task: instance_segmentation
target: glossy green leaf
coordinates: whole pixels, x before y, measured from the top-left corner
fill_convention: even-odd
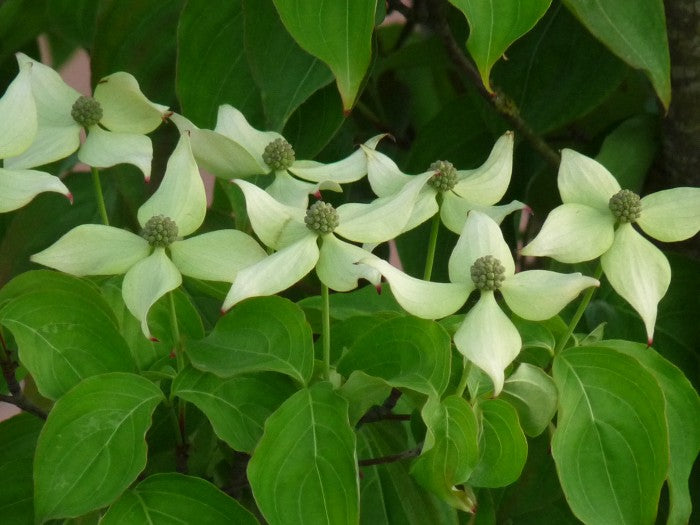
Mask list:
[[[561,127],[586,114],[596,107],[616,89],[628,71],[623,62],[612,55],[588,33],[566,9],[558,4],[551,9],[534,29],[511,47],[508,53],[509,61],[497,63],[492,72],[493,82],[513,99],[522,117],[538,132],[545,133]]]
[[[126,343],[120,334],[114,317],[105,300],[92,285],[75,277],[48,271],[24,273],[4,288],[0,298],[0,304],[7,300],[0,311],[0,323],[13,333],[18,346],[20,360],[32,375],[41,394],[51,399],[57,399],[84,378],[106,372],[121,371],[128,372],[137,370]]]
[[[333,76],[327,66],[301,49],[287,32],[280,19],[271,0],[243,0],[243,9],[245,21],[245,48],[255,82],[259,86],[268,129],[280,131],[292,113],[317,90],[333,80]]]
[[[333,391],[330,383],[318,383],[310,388],[299,391],[289,399],[266,421],[264,433],[248,465],[248,477],[257,503],[265,519],[271,524],[355,524],[359,517],[359,500],[358,471],[355,448],[355,435],[348,421],[347,401]]]
[[[263,425],[268,416],[273,412],[289,397],[296,391],[293,383],[285,377],[270,373],[239,375],[226,379],[188,367],[181,371],[173,382],[171,393],[197,406],[209,419],[217,435],[235,450],[251,454],[263,432]]]
[[[634,68],[642,69],[649,78],[664,106],[668,108],[671,97],[670,64],[663,0],[644,0],[633,2],[591,2],[584,0],[563,0],[565,4],[591,33],[614,53]]]
[[[440,501],[430,492],[422,488],[409,473],[409,460],[404,460],[361,467],[360,487],[361,491],[361,524],[372,525],[393,525],[398,523],[409,525],[422,525],[432,523],[443,525],[457,525],[457,511]],[[366,460],[385,457],[405,452],[415,446],[408,438],[405,426],[395,422],[380,422],[362,426],[358,434],[358,456],[360,460]]]
[[[361,371],[353,371],[343,385],[338,389],[338,393],[348,401],[349,407],[349,421],[351,425],[356,425],[362,416],[372,407],[376,405],[380,405],[387,399],[392,389],[382,380],[368,375]]]
[[[518,413],[520,423],[526,435],[533,437],[539,435],[545,430],[556,413],[557,407],[557,390],[552,378],[540,368],[526,363],[521,363],[515,371],[506,379],[502,393],[499,397],[512,405]]]
[[[4,524],[9,525],[23,525],[33,523],[33,495],[32,466],[37,438],[44,422],[35,416],[26,413],[17,415],[0,423],[0,485],[2,489],[0,493],[0,515]]]
[[[329,2],[322,0],[274,0],[275,5],[286,28],[297,43],[304,49],[327,64],[334,73],[345,111],[349,111],[354,104],[359,92],[363,78],[370,64],[371,54],[371,44],[377,0],[340,0]]]
[[[175,523],[195,523],[203,525],[227,525],[233,523],[244,525],[251,525],[259,523],[253,515],[235,500],[204,479],[184,475],[177,473],[166,473],[150,476],[128,491],[110,507],[108,511],[100,521],[100,525],[132,525],[140,523],[147,523],[153,525],[163,525]]]
[[[670,454],[670,465],[667,479],[669,488],[671,502],[668,520],[668,524],[681,524],[689,522],[692,509],[692,503],[688,483],[692,468],[700,449],[700,398],[692,385],[679,369],[646,345],[627,341],[601,341],[595,346],[609,348],[633,357],[652,374],[660,386],[666,402],[666,418],[668,427]]]
[[[481,487],[500,487],[508,485],[518,479],[526,462],[528,450],[527,442],[519,423],[517,412],[508,402],[498,399],[491,399],[479,403],[481,430],[479,440],[479,461],[468,481],[470,485]]]
[[[211,333],[203,339],[188,344],[187,353],[193,365],[200,370],[213,373],[221,377],[230,377],[242,373],[262,371],[273,371],[286,374],[304,385],[311,377],[313,366],[313,351],[310,327],[306,321],[303,313],[299,307],[287,300],[276,296],[249,299],[237,305],[219,320]]]
[[[182,12],[179,21],[177,36],[178,50],[176,88],[183,114],[198,126],[213,130],[219,105],[229,103],[240,110],[253,125],[263,125],[262,105],[259,90],[254,81],[245,51],[243,0],[189,0]]]
[[[146,465],[146,448],[145,435],[151,423],[151,415],[163,396],[159,388],[149,381],[137,375],[122,373],[110,373],[86,378],[56,402],[40,435],[36,451],[34,467],[35,509],[37,520],[62,517],[74,517],[112,503],[136,478]]]
[[[491,91],[489,76],[492,66],[505,52],[512,43],[529,31],[546,12],[552,0],[532,0],[524,2],[518,0],[490,1],[486,2],[477,0],[449,0],[452,4],[463,12],[469,22],[470,30],[467,42],[467,48],[476,64],[485,87]]]
[[[371,376],[382,378],[392,386],[409,388],[428,395],[440,396],[447,386],[450,374],[451,353],[450,348],[451,344],[449,335],[440,325],[432,321],[410,317],[399,317],[384,322],[371,329],[358,338],[338,364],[338,370],[346,376],[355,370],[360,370]]]
[[[479,458],[477,421],[471,406],[461,397],[452,395],[440,401],[431,397],[423,408],[421,415],[427,427],[427,431],[421,455],[413,463],[411,472],[420,484],[454,507],[467,512],[473,512],[475,504],[471,495],[454,487],[467,481]]]
[[[552,440],[552,451],[564,492],[575,515],[584,522],[641,524],[654,522],[659,495],[669,465],[667,428],[663,394],[655,378],[634,359],[609,348],[589,347],[570,347],[556,357],[553,367],[553,377],[560,395],[557,427]]]

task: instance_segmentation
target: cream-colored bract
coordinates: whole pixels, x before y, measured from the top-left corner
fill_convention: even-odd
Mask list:
[[[470,211],[449,261],[449,274],[451,283],[435,283],[413,278],[381,261],[367,259],[360,262],[379,270],[389,283],[399,304],[410,313],[419,317],[434,319],[447,316],[461,308],[475,287],[469,270],[477,259],[490,255],[498,259],[503,266],[505,278],[500,287],[500,292],[510,309],[519,316],[531,320],[543,320],[554,316],[585,288],[600,285],[597,280],[578,273],[567,274],[538,270],[516,273],[513,258],[498,226],[489,216],[477,211]],[[457,349],[467,358],[488,374],[494,385],[494,393],[498,396],[503,386],[505,369],[520,352],[521,340],[516,328],[499,307],[493,291],[481,291],[477,304],[467,313],[454,338]]]
[[[609,171],[595,160],[566,148],[563,152],[558,178],[558,184],[563,203],[549,214],[537,236],[520,253],[524,255],[549,256],[564,263],[576,263],[601,257],[602,268],[613,288],[638,312],[644,323],[649,345],[652,341],[658,304],[665,294],[671,279],[670,267],[663,253],[650,243],[629,222],[616,226],[616,219],[608,205],[611,197],[621,190],[620,185]],[[700,230],[700,188],[682,187],[654,193],[641,198],[641,215],[635,222],[648,235],[662,241],[678,241],[690,238]]]

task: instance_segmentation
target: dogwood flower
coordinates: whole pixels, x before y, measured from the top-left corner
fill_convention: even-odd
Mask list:
[[[83,96],[63,81],[56,71],[18,52],[17,57],[20,67],[28,69],[32,94],[36,102],[38,121],[38,131],[35,139],[29,148],[19,155],[6,160],[6,167],[23,168],[41,165],[67,157],[79,148],[78,158],[85,163],[98,168],[110,167],[120,163],[132,163],[143,172],[146,180],[150,179],[152,155],[152,144],[146,134],[158,127],[167,111],[166,107],[150,102],[142,93],[135,78],[131,75],[123,72],[118,72],[101,79],[95,89],[94,98]],[[88,131],[84,144],[80,146],[80,134],[83,127]]]
[[[37,123],[36,106],[31,93],[29,68],[25,65],[20,67],[19,73],[11,83],[0,100],[0,121],[4,123],[0,130],[0,159],[21,154],[30,146],[37,133]],[[38,194],[44,192],[55,192],[63,194],[72,201],[72,196],[69,190],[57,177],[40,171],[24,169],[9,169],[0,167],[0,213],[8,212],[24,206]]]
[[[335,208],[328,203],[317,201],[307,209],[289,206],[278,201],[257,186],[242,180],[233,181],[243,190],[251,226],[263,244],[277,251],[265,259],[239,272],[224,302],[223,311],[248,297],[274,294],[291,286],[315,268],[320,281],[335,291],[348,291],[356,288],[361,277],[375,284],[379,282],[379,272],[356,262],[372,255],[369,251],[339,239],[335,234],[356,242],[377,244],[391,239],[403,231],[418,193],[430,174],[417,177],[400,192],[394,196],[378,199],[369,204],[347,203]]]
[[[499,223],[510,213],[527,207],[522,202],[514,201],[506,205],[494,206],[505,194],[511,179],[514,138],[512,132],[507,132],[498,139],[486,161],[478,168],[471,170],[456,170],[449,161],[437,161],[431,165],[429,171],[433,176],[428,179],[415,204],[411,219],[405,229],[410,230],[436,214],[439,209],[442,221],[449,230],[460,234],[469,210],[477,210],[488,215]],[[394,194],[414,177],[402,173],[392,159],[371,147],[362,146],[367,158],[367,170],[369,183],[377,196],[384,197]]]
[[[229,105],[221,105],[218,110],[217,123],[213,131],[199,128],[180,114],[174,114],[169,117],[176,125],[181,133],[190,132],[195,157],[204,169],[221,178],[230,179],[272,174],[274,179],[265,190],[281,203],[304,208],[308,205],[308,195],[321,190],[342,191],[340,184],[357,181],[367,173],[366,159],[363,150],[359,149],[341,161],[328,164],[306,160],[296,160],[294,149],[279,133],[272,131],[260,131],[252,127],[240,111]],[[378,135],[366,141],[363,147],[373,149],[384,135]]]
[[[558,185],[563,204],[549,214],[537,236],[520,252],[524,255],[549,256],[566,264],[590,260],[600,256],[602,268],[614,290],[638,312],[644,323],[649,344],[652,344],[658,304],[667,291],[671,277],[670,265],[662,252],[635,230],[635,223],[648,235],[661,241],[670,242],[688,239],[700,231],[700,188],[683,187],[660,191],[641,198],[631,191],[622,189],[617,181],[607,169],[596,161],[567,148],[562,153],[562,159],[558,175]]]
[[[501,392],[504,381],[504,370],[520,352],[522,341],[516,328],[497,303],[495,292],[499,290],[510,309],[522,318],[535,321],[550,319],[587,287],[600,285],[597,280],[579,273],[565,274],[541,270],[534,270],[517,273],[511,253],[496,222],[481,212],[473,210],[469,214],[449,261],[449,283],[439,283],[420,280],[407,275],[385,261],[378,259],[364,259],[362,263],[378,270],[386,278],[397,301],[408,312],[422,318],[435,319],[450,315],[462,307],[471,293],[479,289],[480,298],[474,307],[469,310],[454,336],[455,347],[467,358],[486,373],[493,380],[495,396]]]
[[[115,227],[92,224],[81,225],[68,232],[51,246],[31,257],[32,261],[76,276],[125,274],[122,287],[123,298],[129,310],[140,321],[144,336],[151,338],[147,320],[149,310],[158,299],[181,284],[183,275],[206,280],[233,282],[238,271],[265,258],[267,254],[251,237],[237,230],[222,230],[206,233],[186,239],[180,239],[194,232],[203,222],[206,211],[206,198],[204,186],[192,154],[188,138],[183,135],[169,160],[163,180],[157,191],[138,209],[137,217],[142,230],[140,235]]]

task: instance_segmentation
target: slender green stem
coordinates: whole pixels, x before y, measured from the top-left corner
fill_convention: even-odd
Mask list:
[[[440,223],[440,214],[439,211],[433,216],[428,246],[423,279],[427,281],[431,279],[433,265]]]
[[[183,349],[181,341],[181,336],[178,323],[174,297],[174,292],[169,292],[169,299],[171,323],[171,330],[177,362],[178,371],[181,371],[185,366],[184,360]]]
[[[329,289],[325,284],[322,284],[321,290],[322,300],[322,339],[324,371],[324,378],[329,381],[330,377],[330,312]]]
[[[581,301],[568,326],[567,331],[563,337],[558,342],[554,350],[554,355],[556,355],[563,350],[567,342],[568,342],[585,311],[593,295],[597,289],[597,286],[588,288]],[[593,277],[599,280],[601,277],[603,272],[601,263],[598,264]]]
[[[188,469],[187,463],[188,455],[188,448],[186,428],[185,424],[186,418],[186,402],[179,398],[176,405],[171,408],[171,418],[176,431],[177,446],[176,447],[176,470],[182,473],[186,473]],[[174,296],[174,292],[168,293],[169,299],[171,325],[171,329],[178,372],[182,371],[185,365],[184,349],[178,322]]]
[[[466,389],[469,375],[472,365],[471,360],[470,362],[465,356],[463,359],[463,368],[462,373],[459,384],[457,386],[454,394],[461,397]]]
[[[91,167],[92,178],[99,212],[104,225],[109,225],[105,202],[99,175],[99,171],[95,168]]]

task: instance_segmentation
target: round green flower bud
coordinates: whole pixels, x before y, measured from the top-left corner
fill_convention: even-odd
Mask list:
[[[283,138],[277,138],[266,146],[262,156],[264,162],[274,171],[288,169],[295,161],[295,152],[291,145]]]
[[[436,161],[430,165],[429,170],[437,172],[427,181],[430,185],[440,192],[444,192],[452,190],[457,182],[458,178],[457,170],[454,168],[453,164],[448,161]]]
[[[472,280],[476,287],[483,291],[488,290],[492,291],[498,289],[505,278],[505,269],[499,260],[490,255],[487,255],[476,260],[470,270]]]
[[[339,223],[337,212],[332,205],[321,201],[317,201],[307,210],[304,222],[309,229],[320,234],[332,233]]]
[[[641,216],[641,198],[635,193],[626,189],[620,191],[611,197],[609,201],[609,207],[614,216],[621,222],[626,223],[634,222]]]
[[[141,236],[147,240],[152,247],[166,247],[176,240],[178,235],[178,228],[175,222],[168,217],[161,215],[156,215],[149,219],[144,226],[141,232]]]
[[[86,128],[97,124],[103,116],[103,112],[100,103],[93,98],[84,96],[80,96],[72,106],[71,115],[78,124]]]

